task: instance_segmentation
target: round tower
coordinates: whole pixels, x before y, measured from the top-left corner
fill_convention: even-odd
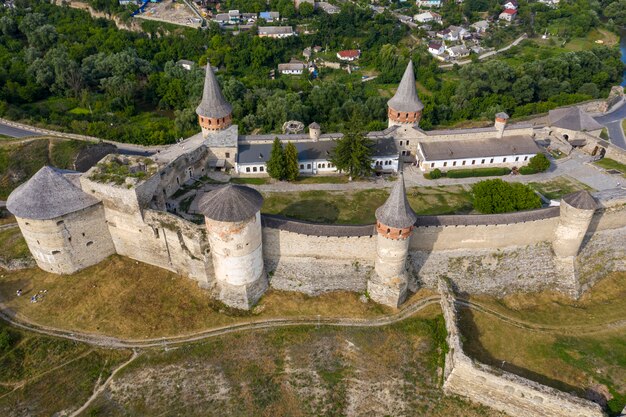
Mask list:
[[[259,192],[247,187],[236,185],[228,185],[204,195],[199,202],[199,209],[204,214],[217,285],[219,299],[227,305],[241,309],[250,309],[259,299],[268,287],[268,281],[264,266],[262,251],[262,235],[260,209],[264,200]]]
[[[309,130],[309,136],[312,140],[317,141],[318,141],[321,135],[321,128],[319,124],[315,122],[313,122],[308,126]]]
[[[397,90],[393,97],[388,102],[388,124],[390,127],[394,125],[419,124],[424,106],[418,96],[415,85],[415,79],[412,60],[410,60],[405,71]]]
[[[198,122],[202,129],[203,136],[207,137],[210,132],[222,130],[228,128],[232,123],[232,107],[223,96],[217,80],[209,62],[207,60],[206,72],[202,99],[196,110],[198,117]]]
[[[598,205],[588,191],[580,191],[575,193],[567,195],[561,199],[559,222],[556,229],[553,244],[553,249],[556,255],[561,258],[574,257],[577,255],[580,247],[590,224],[595,211]]]
[[[500,138],[502,137],[508,120],[509,119],[509,115],[504,112],[500,112],[495,115],[495,119],[494,126],[497,131],[497,137]]]
[[[87,194],[74,184],[80,173],[60,170],[45,166],[26,182],[11,193],[7,202],[7,208],[15,217],[29,249],[40,268],[46,271],[58,274],[70,274],[97,263],[114,253],[115,249],[105,219],[103,205],[99,200]]]
[[[382,304],[397,307],[405,300],[407,294],[408,280],[408,273],[406,264],[408,253],[410,236],[417,218],[406,198],[403,175],[401,172],[399,178],[393,188],[385,204],[376,210],[377,250],[377,256],[375,264],[375,274],[368,282],[368,293],[373,300]]]

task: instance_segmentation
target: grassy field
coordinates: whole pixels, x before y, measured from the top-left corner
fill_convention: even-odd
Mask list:
[[[603,158],[593,163],[596,165],[605,169],[610,170],[612,169],[620,171],[625,178],[626,176],[626,164],[624,164],[609,158]]]
[[[549,181],[543,182],[532,182],[528,184],[529,186],[549,199],[557,200],[566,195],[577,191],[584,190],[594,191],[592,188],[570,177],[562,176]]]
[[[582,396],[589,396],[594,392],[601,394],[607,399],[611,415],[616,415],[626,404],[626,334],[623,328],[613,328],[604,324],[626,319],[626,272],[611,274],[578,300],[572,300],[558,294],[547,292],[535,294],[513,295],[499,301],[485,297],[472,297],[477,301],[490,306],[503,314],[528,322],[554,326],[565,326],[564,328],[547,331],[535,331],[519,328],[477,311],[462,310],[461,327],[464,333],[466,350],[469,355],[500,368],[504,362],[504,369],[568,392],[573,391]],[[586,333],[579,326],[599,326],[593,333]]]
[[[20,232],[19,227],[0,230],[0,260],[7,261],[13,259],[20,259],[30,257],[30,253],[25,241]]]
[[[297,327],[225,336],[199,344],[186,346],[168,352],[148,351],[120,373],[109,388],[86,412],[91,416],[162,415],[206,416],[209,409],[211,415],[236,416],[297,416],[386,415],[439,416],[462,415],[466,417],[497,416],[501,414],[456,398],[444,397],[438,386],[437,364],[442,351],[439,341],[446,337],[438,307],[434,306],[428,312],[395,325],[378,328]]]
[[[265,201],[261,211],[270,214],[278,214],[297,219],[325,223],[354,224],[375,223],[374,211],[385,202],[388,196],[388,191],[384,189],[370,189],[355,191],[313,191],[278,193],[264,193]],[[472,210],[471,195],[463,186],[440,186],[438,187],[415,187],[407,189],[407,196],[412,207],[418,214],[439,214],[466,213]]]
[[[130,356],[130,351],[95,349],[85,344],[37,335],[8,327],[0,320],[0,416],[22,416],[26,415],[49,416],[70,408],[77,408],[90,396],[97,381],[108,377],[112,369]]]
[[[237,322],[278,317],[350,317],[360,318],[378,317],[393,310],[371,302],[365,303],[359,301],[360,293],[334,292],[312,298],[303,294],[270,290],[263,297],[255,309],[248,313],[231,313],[220,304],[211,300],[208,291],[199,288],[192,280],[158,268],[117,256],[113,256],[101,263],[73,275],[60,277],[35,268],[13,272],[4,272],[0,280],[0,297],[8,308],[37,323],[68,329],[102,333],[113,336],[131,338],[157,337],[194,332]],[[44,289],[49,290],[42,302],[34,304],[29,302],[30,295]],[[413,301],[433,293],[424,289],[413,296]],[[16,297],[15,292],[21,288],[24,292],[23,297]]]

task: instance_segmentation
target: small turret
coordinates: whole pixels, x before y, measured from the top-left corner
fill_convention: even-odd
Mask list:
[[[556,255],[561,258],[575,257],[577,255],[581,245],[598,205],[588,191],[585,190],[566,195],[561,201],[559,221],[553,242],[553,249]]]
[[[375,266],[375,274],[368,282],[368,293],[373,300],[379,303],[395,307],[399,306],[406,298],[408,285],[408,273],[406,265],[410,236],[417,218],[406,197],[403,175],[401,171],[399,177],[384,205],[376,209],[377,255]]]
[[[199,123],[202,129],[203,136],[206,138],[211,131],[216,131],[225,129],[231,125],[232,121],[232,107],[223,96],[217,80],[209,62],[207,60],[206,72],[202,100],[196,109]]]
[[[388,120],[389,126],[407,124],[418,124],[421,118],[424,106],[418,97],[415,85],[415,79],[412,60],[410,60],[405,71],[401,81],[395,94],[388,102]]]
[[[264,293],[268,286],[268,282],[262,255],[262,235],[260,209],[263,203],[263,198],[259,192],[248,187],[236,185],[228,185],[204,195],[199,202],[199,209],[204,215],[213,261],[219,299],[227,305],[241,309],[250,309]]]
[[[498,138],[502,138],[509,116],[506,112],[500,112],[495,115],[495,119],[494,126],[496,128],[497,132],[497,136]]]
[[[315,122],[313,122],[308,126],[309,130],[309,136],[312,140],[317,141],[319,140],[321,133],[321,128],[319,124]]]

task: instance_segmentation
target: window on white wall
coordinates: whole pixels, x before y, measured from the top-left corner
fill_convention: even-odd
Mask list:
[[[262,165],[260,168],[260,172],[264,172],[264,168]]]
[[[311,163],[307,164],[307,169],[311,169],[311,164],[309,164]]]
[[[253,172],[257,172],[257,167],[255,167],[257,166],[253,167]]]
[[[507,160],[507,158],[503,158],[503,162],[504,164]]]
[[[431,163],[431,168],[434,168],[435,167],[435,163],[433,163],[435,162]]]
[[[515,160],[516,162],[519,161],[519,157],[516,157]]]
[[[250,167],[246,167],[246,172],[249,173],[250,171]]]

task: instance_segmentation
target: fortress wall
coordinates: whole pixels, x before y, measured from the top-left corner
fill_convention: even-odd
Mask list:
[[[263,227],[263,249],[266,268],[270,277],[270,285],[277,289],[302,292],[311,295],[315,295],[325,292],[340,290],[359,292],[365,291],[367,279],[373,270],[376,253],[376,241],[375,236],[346,237],[336,236],[311,236],[267,227]]]
[[[168,198],[176,192],[181,186],[193,176],[200,177],[204,175],[207,169],[207,165],[209,157],[209,152],[205,146],[201,146],[184,154],[160,170],[161,176],[158,188],[156,191],[157,196],[164,202],[165,198]],[[188,168],[191,168],[191,176]],[[171,145],[174,146],[181,146],[179,145]]]
[[[424,141],[434,141],[457,140],[471,140],[491,138],[495,137],[497,133],[497,129],[493,128],[485,131],[469,131],[464,134],[462,129],[457,132],[449,134],[438,134],[436,130],[428,132],[428,135],[422,135],[418,136],[419,140]],[[532,136],[534,132],[532,127],[525,127],[517,128],[513,126],[507,126],[503,132],[503,136],[516,136],[523,135]]]
[[[17,218],[20,229],[34,258],[41,269],[54,273],[69,274],[95,264],[115,252],[112,240],[105,222],[103,206],[99,204],[92,206],[76,212],[50,220],[34,220]]]
[[[521,416],[536,417],[601,417],[606,416],[599,405],[510,373],[485,365],[473,360],[464,354],[461,339],[461,333],[457,324],[457,314],[453,297],[446,283],[442,279],[438,285],[441,296],[441,306],[448,333],[447,340],[449,348],[446,358],[443,389],[448,394],[455,394],[463,396],[487,406],[504,412],[515,417]]]
[[[600,279],[605,276],[607,271],[626,271],[626,226],[621,228],[601,230],[587,234],[581,246],[580,252],[576,258],[574,266],[581,290],[583,292],[592,286]]]

